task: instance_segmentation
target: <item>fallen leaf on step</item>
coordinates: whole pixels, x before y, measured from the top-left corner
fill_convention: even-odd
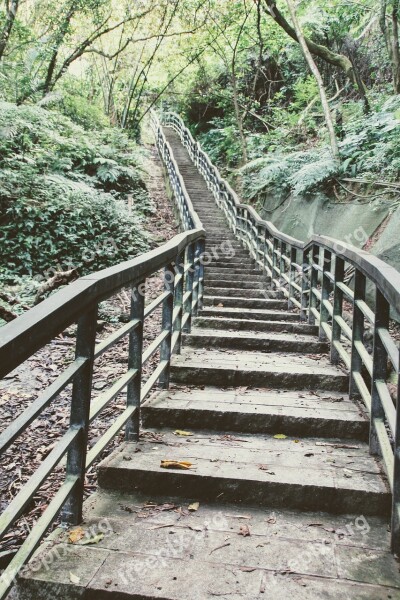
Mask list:
[[[263,471],[264,471],[268,474],[273,475],[275,475],[275,472],[271,471],[267,465],[266,465],[260,464],[262,465],[258,465],[258,468]]]
[[[242,535],[243,537],[247,537],[251,535],[250,533],[250,529],[249,529],[248,525],[244,524],[245,525],[241,525],[240,528],[239,535]]]
[[[257,568],[247,567],[239,567],[239,570],[243,572],[254,572],[256,569]]]
[[[76,575],[71,572],[70,573],[70,581],[74,584],[79,584],[80,582],[80,578]]]
[[[192,467],[192,463],[186,461],[164,460],[162,460],[160,466],[161,468],[170,469],[177,469],[188,470]]]
[[[182,430],[176,430],[172,433],[177,436],[186,437],[193,436],[193,433],[191,432],[186,431]]]
[[[285,439],[288,437],[284,434],[277,434],[273,436],[275,439]]]
[[[237,387],[237,392],[239,395],[243,394],[247,391],[248,387],[247,386]]]
[[[74,529],[69,533],[68,537],[69,543],[75,544],[85,536],[85,534],[84,530],[80,527]]]
[[[102,533],[100,533],[90,538],[84,540],[80,542],[80,545],[86,545],[97,544],[104,538],[104,534]]]
[[[188,510],[192,512],[198,511],[200,504],[199,502],[193,502],[195,503],[191,503],[188,507]]]

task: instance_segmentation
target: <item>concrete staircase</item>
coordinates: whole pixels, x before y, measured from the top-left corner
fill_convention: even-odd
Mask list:
[[[55,556],[50,569],[41,568],[19,579],[20,598],[150,599],[179,600],[224,597],[238,598],[361,599],[400,598],[399,566],[389,552],[387,521],[391,499],[379,462],[368,453],[368,422],[361,406],[349,398],[347,372],[329,362],[327,343],[319,341],[317,328],[301,322],[297,312],[287,310],[287,304],[256,267],[248,253],[234,237],[175,132],[166,130],[188,191],[207,232],[207,250],[212,258],[205,271],[205,304],[190,333],[183,336],[182,354],[173,358],[170,389],[157,392],[143,405],[143,431],[139,444],[125,444],[99,466],[99,492],[87,503],[85,527],[97,532],[106,518],[108,524],[105,536],[96,544],[69,544],[65,533],[50,540],[40,555]],[[192,463],[186,469],[160,467],[163,460]]]

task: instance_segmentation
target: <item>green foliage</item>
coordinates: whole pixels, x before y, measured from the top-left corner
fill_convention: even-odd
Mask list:
[[[380,111],[349,122],[346,127],[347,134],[340,146],[341,154],[344,160],[342,169],[353,176],[358,175],[373,177],[382,177],[389,180],[397,180],[400,175],[400,96],[395,96],[384,102]]]
[[[241,153],[241,148],[239,138],[239,133],[236,127],[231,124],[226,125],[222,119],[216,118],[211,122],[212,128],[208,132],[200,135],[199,140],[213,162],[218,165],[223,165],[229,167],[233,167],[237,165],[240,159]]]
[[[139,151],[126,135],[109,128],[87,131],[67,118],[54,111],[35,106],[18,106],[8,103],[0,103],[0,233],[2,252],[1,275],[9,281],[18,275],[40,275],[59,264],[65,271],[69,264],[80,268],[80,274],[114,264],[135,255],[147,248],[142,227],[143,216],[151,209],[141,176]],[[127,192],[134,198],[133,212],[129,213],[125,200]],[[95,252],[89,261],[85,259],[90,250]]]
[[[350,119],[344,129],[344,138],[339,144],[342,162],[340,164],[333,160],[328,147],[321,145],[295,153],[289,145],[286,151],[278,150],[271,145],[268,153],[251,161],[239,171],[243,181],[243,187],[246,198],[257,202],[260,195],[269,190],[306,196],[320,191],[330,192],[332,178],[341,176],[362,177],[372,180],[378,178],[396,182],[400,175],[400,95],[380,104],[380,110],[365,116]],[[356,111],[352,109],[352,114],[357,115]]]
[[[304,152],[294,152],[286,154],[271,154],[264,158],[257,159],[249,163],[240,171],[243,177],[244,193],[249,200],[256,200],[258,196],[272,187],[277,191],[299,195],[306,195],[316,191],[327,184],[332,176],[339,173],[339,165],[330,155],[326,148],[322,154],[314,151]]]
[[[90,189],[58,176],[45,178],[49,193],[53,196],[53,200],[39,203],[28,203],[23,200],[17,200],[1,214],[1,238],[3,265],[0,269],[3,278],[12,281],[16,275],[51,276],[54,272],[77,268],[81,275],[125,260],[147,249],[140,218],[136,215],[131,215],[122,201],[114,199],[111,195]]]

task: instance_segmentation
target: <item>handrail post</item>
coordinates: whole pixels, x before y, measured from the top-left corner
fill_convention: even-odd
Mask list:
[[[71,494],[62,511],[62,520],[70,525],[78,525],[82,520],[82,509],[83,503],[86,462],[92,382],[97,321],[97,305],[78,320],[75,358],[87,358],[87,363],[74,379],[72,393],[70,419],[70,427],[80,428],[80,433],[70,447],[67,454],[66,477],[74,476],[79,478]]]
[[[354,373],[361,373],[363,365],[362,359],[359,354],[356,348],[356,342],[363,342],[364,334],[364,315],[360,308],[357,305],[357,300],[365,300],[366,284],[366,278],[357,268],[355,272],[354,291],[353,318],[351,353],[350,382],[349,394],[351,398],[358,396],[358,387],[354,379]]]
[[[292,246],[290,250],[290,255],[289,278],[289,285],[288,292],[289,290],[288,306],[288,310],[292,309],[294,305],[292,299],[295,293],[293,285],[294,281],[296,277],[296,270],[294,265],[297,261],[297,251],[296,247]]]
[[[387,375],[387,362],[388,354],[379,334],[381,328],[388,330],[389,324],[390,306],[380,291],[376,289],[375,323],[374,327],[373,350],[373,368],[371,392],[370,438],[369,440],[370,446],[370,453],[374,455],[381,455],[380,445],[377,437],[375,424],[377,420],[385,418],[385,413],[377,387],[377,381],[380,380],[386,381]]]
[[[309,313],[308,318],[309,324],[314,325],[315,323],[315,316],[313,313],[312,308],[316,308],[317,304],[317,298],[313,291],[317,287],[318,279],[318,272],[314,265],[319,265],[320,251],[319,247],[314,244],[311,249],[311,257],[310,266],[311,270],[310,277],[310,288],[309,295],[310,293],[309,304]]]
[[[310,306],[310,300],[311,294],[310,289],[310,256],[310,251],[307,250],[303,250],[302,257],[301,274],[302,278],[301,285],[302,290],[301,293],[301,305],[300,318],[303,322],[307,320],[307,310]]]
[[[284,258],[285,258],[286,254],[286,243],[282,241],[280,243],[280,250],[279,271],[279,278],[280,284],[283,288],[285,286],[286,282],[283,276],[284,274],[285,276],[286,266],[286,262]]]
[[[391,544],[392,552],[398,555],[400,554],[400,350],[399,348],[398,357],[398,363],[397,376],[398,380],[397,389],[396,418],[396,430],[394,438],[394,463],[392,501],[392,512],[391,535]]]
[[[263,230],[263,248],[262,246],[263,253],[262,258],[263,266],[263,270],[264,274],[266,272],[267,264],[267,255],[268,251],[267,238],[267,230],[265,227]]]
[[[187,269],[185,275],[185,293],[188,295],[184,304],[184,314],[188,314],[188,317],[183,329],[185,333],[190,333],[191,329],[192,315],[193,285],[194,281],[194,271],[193,267],[194,261],[194,244],[190,243],[186,249],[186,255],[185,268]]]
[[[272,281],[277,278],[275,277],[277,276],[275,267],[277,267],[277,263],[278,257],[277,255],[278,251],[278,239],[274,237],[273,236],[273,240],[272,261],[272,269],[271,267],[272,273]]]
[[[181,341],[183,309],[184,272],[184,265],[185,255],[183,251],[177,256],[175,271],[176,269],[176,279],[174,287],[174,304],[176,315],[173,324],[173,329],[174,333],[177,332],[177,340],[174,346],[173,352],[179,354],[181,351]]]
[[[198,313],[203,307],[204,278],[204,268],[203,257],[205,250],[205,239],[197,240],[195,254],[195,259],[199,259],[195,266],[195,282],[197,283],[197,287],[195,297],[195,309],[194,314],[196,317]]]
[[[332,319],[332,331],[331,350],[330,359],[333,364],[338,364],[340,358],[338,350],[335,346],[335,342],[341,343],[341,327],[336,318],[342,317],[343,311],[343,291],[338,287],[337,283],[343,283],[345,268],[345,260],[336,255],[335,263],[334,286],[333,312]]]
[[[173,266],[171,263],[165,267],[164,274],[164,290],[170,294],[164,299],[162,307],[162,331],[168,331],[168,336],[163,341],[160,348],[160,361],[168,360],[168,364],[159,378],[159,383],[162,387],[167,388],[169,387],[172,333],[173,323],[174,293],[174,284],[175,278]]]
[[[139,439],[140,419],[141,391],[142,367],[143,335],[144,316],[145,294],[145,281],[141,281],[137,287],[132,289],[131,294],[131,305],[130,320],[138,319],[139,323],[137,327],[129,334],[129,340],[128,369],[136,369],[137,373],[133,380],[129,383],[127,390],[127,406],[135,406],[136,410],[126,425],[125,430],[125,439],[128,441],[136,441]]]
[[[331,288],[331,284],[330,280],[327,275],[327,273],[331,273],[332,259],[332,255],[331,251],[325,249],[323,252],[323,260],[322,283],[321,293],[320,312],[319,337],[320,341],[329,339],[323,327],[323,324],[327,323],[329,318],[329,312],[325,305],[324,301],[328,301],[330,293]]]

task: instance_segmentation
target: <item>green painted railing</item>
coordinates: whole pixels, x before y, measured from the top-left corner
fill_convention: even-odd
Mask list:
[[[330,341],[332,363],[342,361],[348,370],[350,378],[349,397],[362,399],[370,417],[370,452],[382,458],[393,497],[391,534],[393,551],[400,555],[400,409],[398,409],[400,397],[400,350],[390,330],[390,313],[400,314],[400,273],[381,260],[367,252],[333,238],[315,235],[307,242],[302,242],[279,231],[271,222],[263,220],[253,208],[242,203],[185,126],[181,118],[174,113],[162,114],[162,125],[175,129],[191,158],[204,178],[218,205],[224,213],[230,227],[241,242],[246,246],[261,270],[267,274],[287,298],[289,309],[298,308],[301,318],[319,326],[320,339]],[[372,346],[370,353],[364,337],[367,327],[372,331]],[[373,301],[368,300],[367,284],[372,291]],[[388,387],[390,371],[395,383]],[[352,275],[350,284],[346,275],[350,271]]]

